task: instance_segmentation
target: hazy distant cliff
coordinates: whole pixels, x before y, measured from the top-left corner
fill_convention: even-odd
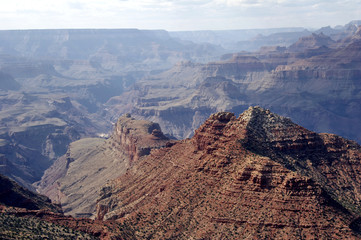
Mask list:
[[[322,34],[314,34],[308,37],[303,37],[296,43],[288,48],[262,48],[259,52],[228,55],[227,60],[202,64],[184,62],[175,66],[170,70],[149,77],[138,82],[130,93],[111,98],[107,103],[111,115],[120,112],[129,111],[136,115],[159,123],[165,132],[179,138],[183,138],[191,136],[193,132],[207,117],[212,112],[228,110],[239,113],[251,105],[256,104],[266,107],[278,113],[292,117],[295,121],[315,131],[335,133],[360,142],[361,131],[360,110],[357,106],[360,101],[360,66],[361,43],[358,37],[360,31],[356,30],[347,42],[337,42]]]

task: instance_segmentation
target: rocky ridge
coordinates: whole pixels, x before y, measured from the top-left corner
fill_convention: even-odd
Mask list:
[[[53,201],[59,203],[63,208],[65,214],[69,214],[78,217],[92,217],[95,212],[95,205],[101,188],[106,182],[124,174],[126,170],[144,156],[148,155],[154,149],[164,147],[170,140],[164,136],[158,124],[143,120],[136,120],[127,114],[118,119],[114,127],[113,133],[109,139],[93,138],[88,138],[73,142],[70,146],[67,153],[56,161],[45,173],[40,182],[36,184],[37,191],[47,196]]]
[[[122,176],[110,182],[103,188],[101,197],[97,205],[97,218],[115,220],[133,225],[138,238],[176,238],[180,239],[199,238],[319,238],[358,239],[360,230],[359,225],[360,213],[359,204],[361,147],[356,143],[331,134],[317,134],[293,123],[290,119],[279,116],[259,107],[251,107],[237,118],[232,113],[224,112],[213,114],[195,133],[193,138],[180,141],[161,149],[152,151],[150,155],[139,161]]]
[[[45,238],[68,239],[134,239],[134,234],[131,227],[113,222],[105,221],[95,221],[83,218],[74,218],[63,214],[60,207],[51,203],[49,199],[45,197],[32,192],[22,187],[13,181],[4,176],[0,175],[0,239],[41,239]]]

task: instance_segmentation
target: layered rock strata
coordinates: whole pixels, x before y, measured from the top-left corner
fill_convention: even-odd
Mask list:
[[[150,155],[139,161],[122,176],[110,182],[103,188],[101,197],[97,205],[97,218],[115,220],[133,225],[138,238],[159,239],[166,238],[189,239],[222,239],[263,238],[280,239],[284,238],[355,239],[360,238],[359,220],[360,212],[358,208],[360,196],[361,147],[356,143],[331,134],[317,134],[295,124],[290,120],[258,107],[251,107],[237,118],[231,113],[223,112],[212,115],[195,133],[193,138],[180,141],[161,149],[152,151]]]
[[[229,54],[221,61],[204,64],[184,62],[175,66],[171,69],[158,74],[152,75],[138,82],[127,94],[110,99],[107,103],[110,115],[116,115],[120,112],[130,112],[138,117],[159,123],[164,132],[180,139],[191,137],[193,133],[207,118],[212,113],[223,111],[228,111],[240,113],[252,105],[259,105],[282,115],[289,116],[295,121],[316,132],[331,132],[347,138],[361,142],[360,102],[361,52],[360,29],[344,43],[334,41],[321,33],[302,38],[295,44],[287,48],[276,47],[272,48],[263,48],[258,52]]]
[[[98,221],[82,218],[74,218],[70,216],[66,216],[61,212],[61,208],[57,205],[52,204],[48,198],[29,191],[8,178],[0,174],[0,239],[54,239],[52,238],[60,239],[134,239],[134,232],[130,226],[108,221]]]

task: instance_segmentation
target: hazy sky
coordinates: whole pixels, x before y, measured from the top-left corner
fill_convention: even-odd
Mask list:
[[[180,30],[211,30],[257,28],[292,27],[300,27],[315,28],[326,26],[344,25],[352,20],[361,19],[361,0],[229,0],[54,0],[0,0],[0,29],[85,28],[128,28],[151,29]]]

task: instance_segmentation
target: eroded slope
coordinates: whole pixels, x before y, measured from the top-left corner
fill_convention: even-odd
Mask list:
[[[169,140],[163,135],[158,124],[143,120],[136,120],[129,115],[124,115],[117,120],[112,136],[108,139],[94,138],[82,139],[71,144],[67,154],[58,159],[51,168],[47,170],[41,181],[37,184],[37,190],[41,193],[46,195],[56,202],[61,204],[65,214],[76,216],[92,217],[95,212],[95,207],[96,201],[100,194],[101,187],[108,181],[120,176],[135,162],[141,157],[149,154],[151,149],[163,147]]]

